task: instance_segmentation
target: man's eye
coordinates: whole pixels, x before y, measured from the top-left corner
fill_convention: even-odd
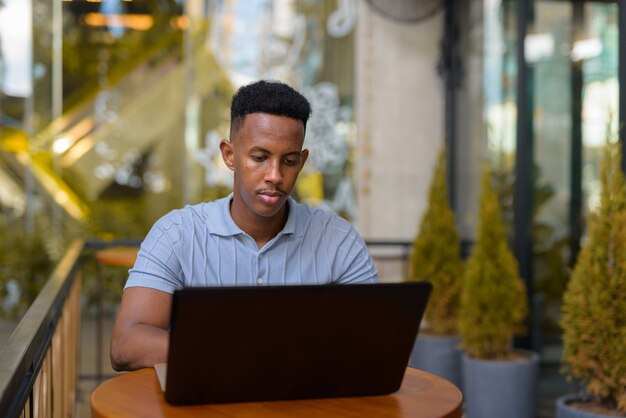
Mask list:
[[[261,162],[265,160],[265,156],[251,156],[252,160],[257,162]]]
[[[292,166],[297,164],[297,160],[293,159],[285,159],[284,162],[286,165]]]

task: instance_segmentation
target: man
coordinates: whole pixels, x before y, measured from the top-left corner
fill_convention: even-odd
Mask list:
[[[303,149],[306,125],[311,111],[308,101],[291,87],[278,82],[260,81],[240,88],[233,98],[231,109],[230,141],[222,140],[220,147],[224,162],[234,173],[233,193],[225,199],[190,206],[170,212],[156,223],[141,245],[136,263],[130,272],[113,332],[111,346],[111,363],[116,370],[132,370],[167,361],[169,323],[173,290],[186,286],[243,286],[345,283],[372,283],[378,281],[376,269],[363,241],[348,222],[331,213],[298,204],[289,197],[308,156],[308,150]]]

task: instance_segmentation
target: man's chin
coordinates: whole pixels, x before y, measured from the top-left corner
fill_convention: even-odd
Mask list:
[[[269,218],[273,217],[280,213],[284,207],[286,202],[286,197],[282,197],[276,200],[277,201],[269,202],[265,200],[261,200],[261,204],[256,206],[255,211],[259,216]]]

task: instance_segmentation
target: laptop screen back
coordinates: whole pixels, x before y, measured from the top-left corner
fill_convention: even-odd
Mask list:
[[[172,404],[189,404],[258,401],[389,394],[399,389],[418,330],[431,288],[428,282],[383,284],[260,287],[236,287],[186,288],[176,291],[173,299],[165,399]]]

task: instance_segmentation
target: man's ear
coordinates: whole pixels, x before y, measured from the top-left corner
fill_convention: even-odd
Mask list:
[[[301,164],[300,171],[303,168],[308,158],[309,154],[309,150],[307,149],[303,149],[301,153]]]
[[[223,138],[220,144],[220,149],[223,160],[225,164],[230,170],[234,171],[234,163],[233,154],[234,156],[233,146],[231,142]]]

